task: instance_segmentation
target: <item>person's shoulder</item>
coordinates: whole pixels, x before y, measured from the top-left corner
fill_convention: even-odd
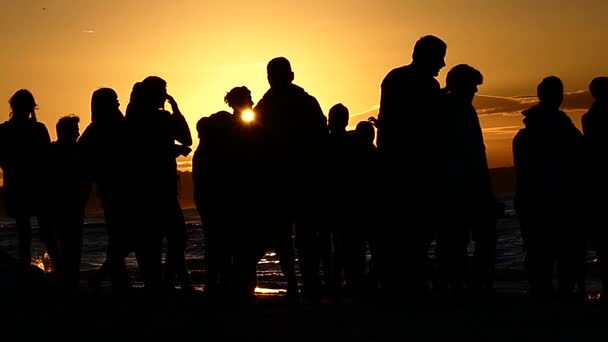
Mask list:
[[[37,121],[32,121],[33,124],[32,125],[35,129],[40,130],[48,131],[47,127],[43,122]]]
[[[524,128],[520,128],[515,134],[513,140],[514,143],[517,143],[527,139],[528,135],[529,135],[529,131],[527,128],[523,127]]]
[[[405,66],[396,67],[390,70],[385,77],[385,79],[389,78],[388,79],[405,75],[409,73],[410,69],[411,68],[407,65],[403,65]]]

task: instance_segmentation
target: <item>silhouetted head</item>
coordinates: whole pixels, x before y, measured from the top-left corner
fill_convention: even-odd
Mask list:
[[[35,111],[37,105],[34,98],[32,94],[29,90],[24,89],[20,89],[12,95],[9,100],[9,104],[11,108],[10,118],[19,119],[26,119],[30,117],[35,121],[36,120]]]
[[[165,80],[157,76],[147,76],[142,82],[143,85],[142,88],[144,99],[144,106],[149,109],[154,109],[163,108],[164,104],[167,99],[167,90],[166,88],[167,84]]]
[[[594,78],[591,82],[590,81],[589,90],[592,96],[595,100],[599,102],[608,103],[608,77],[604,76]]]
[[[562,81],[558,77],[554,76],[550,76],[545,78],[541,81],[537,87],[537,95],[540,102],[543,106],[545,106],[556,109],[559,109],[562,103],[564,95],[564,89]]]
[[[56,130],[58,141],[70,143],[75,143],[80,135],[79,130],[79,117],[75,115],[68,115],[60,118],[56,125]]]
[[[437,76],[439,72],[445,65],[445,58],[447,50],[447,45],[444,41],[437,37],[432,35],[422,36],[416,43],[413,50],[412,58],[413,62],[411,63],[427,75]]]
[[[235,113],[239,113],[244,111],[249,110],[253,107],[253,103],[250,90],[245,86],[237,87],[232,89],[228,92],[224,98],[224,102],[233,109]]]
[[[356,125],[355,132],[356,134],[359,139],[367,144],[373,144],[373,142],[375,138],[375,131],[374,126],[372,122],[366,121],[361,121]]]
[[[211,119],[208,117],[203,117],[197,121],[196,125],[196,129],[198,134],[198,138],[201,139],[204,137],[208,136],[210,123]]]
[[[145,101],[145,85],[141,82],[136,82],[133,86],[130,95],[129,103],[128,103],[125,115],[130,118],[133,114],[142,110],[143,104]]]
[[[338,103],[330,108],[328,115],[328,125],[329,131],[333,133],[340,132],[344,132],[348,126],[349,116],[349,112],[348,108],[341,103]]]
[[[478,86],[483,83],[483,75],[476,69],[466,64],[460,64],[455,66],[447,73],[446,82],[446,90],[450,93],[468,103],[472,102],[475,95],[478,91]]]
[[[91,98],[91,122],[103,124],[110,122],[113,122],[122,118],[122,114],[119,109],[120,105],[117,94],[112,88],[101,88],[94,91]]]
[[[294,74],[291,68],[290,62],[284,57],[276,57],[269,62],[267,66],[267,75],[268,81],[271,87],[279,87],[288,85],[292,83],[294,79]]]

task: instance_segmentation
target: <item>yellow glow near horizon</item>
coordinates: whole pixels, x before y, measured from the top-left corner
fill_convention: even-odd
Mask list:
[[[255,120],[255,113],[251,110],[245,110],[247,111],[243,111],[241,117],[242,120],[247,123],[251,122]]]

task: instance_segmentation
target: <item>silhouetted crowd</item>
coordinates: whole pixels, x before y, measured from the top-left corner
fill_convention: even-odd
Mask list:
[[[195,127],[200,141],[191,161],[195,203],[203,225],[206,294],[219,298],[251,299],[256,287],[256,265],[268,250],[276,251],[287,286],[286,297],[311,302],[376,295],[399,301],[424,301],[434,292],[449,298],[493,296],[497,237],[496,224],[506,208],[493,193],[482,131],[473,100],[483,80],[481,72],[463,63],[448,71],[444,89],[435,78],[444,66],[447,46],[439,37],[428,35],[415,42],[411,63],[391,70],[382,81],[379,117],[356,123],[354,130],[349,130],[349,109],[341,103],[332,106],[326,117],[317,99],[295,84],[291,63],[283,57],[273,58],[266,67],[270,88],[255,106],[247,86],[232,88],[223,99],[231,109],[200,118]],[[134,293],[124,259],[134,252],[144,281],[144,294],[165,295],[178,284],[184,293],[195,293],[185,262],[186,226],[179,200],[180,189],[176,158],[190,155],[193,142],[188,124],[162,78],[150,76],[134,84],[124,116],[114,89],[100,88],[91,95],[91,122],[80,136],[78,116],[63,116],[56,124],[57,140],[52,143],[46,126],[35,118],[36,100],[28,90],[19,90],[10,98],[11,118],[0,125],[0,166],[4,172],[5,208],[18,227],[20,276],[27,279],[31,261],[31,218],[35,216],[55,273],[67,291],[79,290],[85,204],[93,188],[102,204],[108,238],[106,261],[89,281],[94,288],[109,278],[114,295]],[[565,93],[560,79],[550,75],[537,86],[539,103],[522,112],[524,126],[512,140],[517,183],[514,204],[521,226],[530,294],[538,298],[582,298],[585,294],[585,253],[590,246],[597,249],[604,289],[608,286],[606,252],[608,236],[602,224],[608,186],[604,159],[608,150],[608,77],[595,77],[589,87],[595,101],[583,119],[583,134],[560,108]],[[429,259],[429,250],[434,240],[438,268]],[[473,242],[472,258],[467,248]],[[302,281],[296,276],[296,262]]]

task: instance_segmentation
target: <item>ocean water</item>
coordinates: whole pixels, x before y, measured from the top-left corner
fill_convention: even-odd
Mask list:
[[[524,255],[518,222],[512,207],[510,199],[504,201],[507,206],[505,217],[499,220],[497,226],[498,237],[496,267],[496,283],[497,291],[513,293],[525,293],[527,288],[525,271],[523,263]],[[106,238],[103,216],[99,215],[88,215],[85,220],[82,263],[83,281],[104,262],[106,254]],[[204,278],[204,242],[200,218],[195,210],[187,208],[184,212],[187,225],[187,232],[189,238],[186,251],[187,263],[194,285],[201,289]],[[278,259],[274,251],[268,251],[258,264],[258,292],[265,293],[280,293],[285,290],[286,284],[282,276]],[[14,223],[10,218],[0,218],[0,249],[14,256],[17,256],[17,235]],[[594,251],[590,248],[587,255],[587,288],[593,297],[599,289],[599,280],[597,262]],[[37,225],[33,219],[33,230],[32,255],[35,263],[44,269],[45,251],[39,239]],[[133,254],[127,258],[127,265],[136,286],[141,284],[141,279],[137,271],[137,264]],[[433,243],[429,252],[430,260],[435,260]],[[471,244],[470,251],[475,247]]]

